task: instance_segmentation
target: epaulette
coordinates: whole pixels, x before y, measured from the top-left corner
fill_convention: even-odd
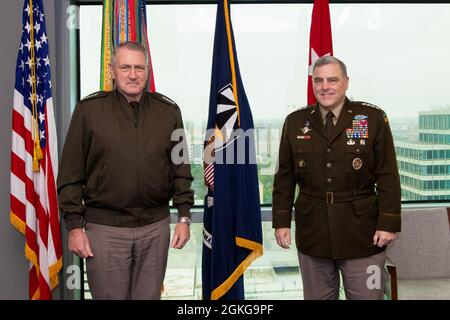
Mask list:
[[[377,109],[382,111],[383,110],[379,107],[373,104],[365,102],[360,101],[356,101],[352,103],[360,104],[361,106],[365,106]]]
[[[306,110],[310,110],[314,108],[311,108],[311,106],[306,105],[308,106],[297,107],[293,112],[294,113],[300,111]]]
[[[311,105],[309,105],[305,106],[299,107],[294,110],[288,114],[288,117],[293,115],[298,114],[303,111],[304,113],[304,111],[308,112],[310,110],[314,110],[314,108],[311,108]]]
[[[386,124],[390,121],[389,120],[384,110],[377,106],[370,103],[364,102],[363,102],[357,101],[359,102],[354,102],[360,104],[361,106],[365,106],[373,108],[379,110],[381,113],[382,111],[384,121]]]
[[[107,91],[99,91],[88,95],[81,100],[81,101],[85,101],[90,100],[96,98],[105,97],[110,93]]]
[[[313,109],[314,105],[306,105],[304,106],[299,106],[301,107],[294,106],[295,110],[294,108],[293,112],[304,110],[308,110]]]
[[[161,101],[174,107],[178,109],[178,106],[173,100],[162,94],[157,92],[153,92],[152,91],[151,96]]]

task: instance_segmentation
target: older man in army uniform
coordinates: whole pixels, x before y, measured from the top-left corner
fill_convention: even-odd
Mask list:
[[[178,209],[179,221],[175,228],[171,246],[180,250],[189,239],[190,209],[193,204],[193,192],[190,188],[192,180],[189,163],[171,158],[174,146],[180,142],[171,140],[173,131],[184,131],[180,109],[172,100],[158,93],[144,92],[148,76],[148,58],[146,49],[139,44],[127,41],[114,50],[111,67],[116,89],[111,92],[98,92],[80,101],[75,109],[64,145],[58,178],[59,205],[69,231],[68,249],[86,260],[89,286],[94,299],[159,299],[166,269],[170,237],[169,218],[169,200]],[[183,159],[188,156],[179,154]]]
[[[273,195],[273,225],[277,242],[282,248],[288,248],[291,242],[290,228],[292,207],[295,207],[296,239],[305,299],[338,299],[341,272],[347,299],[382,299],[385,279],[384,267],[386,246],[395,239],[395,233],[400,231],[401,194],[399,177],[393,140],[387,116],[380,108],[364,102],[352,102],[345,97],[349,81],[344,63],[334,57],[326,56],[317,60],[313,68],[313,86],[317,103],[294,112],[287,116],[283,128],[279,152],[279,168],[275,176]],[[295,189],[298,184],[299,192],[294,202]]]

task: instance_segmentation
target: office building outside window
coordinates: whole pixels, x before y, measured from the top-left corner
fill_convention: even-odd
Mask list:
[[[402,189],[402,196],[403,200],[450,200],[450,105],[436,110],[419,112],[419,127],[416,136],[411,139],[404,141],[397,139],[395,142]]]

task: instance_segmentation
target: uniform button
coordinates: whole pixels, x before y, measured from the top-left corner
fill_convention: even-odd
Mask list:
[[[332,152],[331,151],[331,148],[327,148],[326,151],[328,153]]]
[[[332,183],[332,178],[327,178],[327,183]]]
[[[326,164],[327,168],[331,168],[332,167],[332,163],[330,162],[329,162]]]
[[[299,167],[302,168],[306,167],[306,162],[302,159],[300,159],[299,162]]]

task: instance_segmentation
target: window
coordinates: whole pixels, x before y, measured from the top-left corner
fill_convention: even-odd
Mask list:
[[[450,45],[450,41],[442,41],[442,35],[450,29],[450,4],[330,4],[333,35],[334,54],[347,64],[350,81],[348,97],[354,100],[367,101],[381,107],[388,115],[396,144],[407,142],[408,146],[397,146],[398,157],[408,158],[399,167],[418,173],[418,167],[410,165],[415,160],[427,161],[421,168],[421,174],[438,174],[440,170],[428,161],[439,156],[450,165],[450,150],[445,150],[445,158],[433,150],[432,143],[439,141],[434,129],[444,129],[440,142],[450,143],[450,110],[446,106],[450,104],[450,64],[446,63]],[[274,171],[278,154],[279,138],[283,121],[287,114],[306,104],[309,32],[312,4],[274,4],[232,4],[231,11],[239,63],[246,92],[255,120],[262,204],[270,205]],[[216,5],[192,4],[188,5],[147,5],[149,38],[157,90],[175,100],[181,107],[186,129],[192,140],[191,158],[197,206],[202,204],[204,192],[201,157],[204,131],[208,110]],[[80,12],[80,89],[82,97],[99,89],[101,28],[101,6],[82,6]],[[271,266],[263,265],[277,281],[259,287],[266,291],[264,297],[268,298],[267,293],[272,291],[274,299],[282,296],[278,288],[292,288],[295,298],[300,288],[291,278],[280,283],[280,267],[296,265],[296,253],[293,249],[288,255],[270,257],[272,261],[281,261]],[[198,266],[199,249],[201,251],[201,228],[198,224],[193,232],[191,252],[177,256],[171,251],[168,272],[168,277],[186,262]],[[415,186],[418,193],[444,187],[442,183],[415,179],[401,175],[402,185]],[[429,199],[428,195],[402,190],[403,200]],[[198,298],[198,283],[191,282],[191,292],[180,295],[185,298]],[[264,240],[274,238],[270,223],[265,222]],[[443,124],[430,111],[442,110]],[[256,278],[245,279],[257,287]],[[450,189],[449,181],[445,181],[446,190]],[[258,298],[257,289],[251,298]]]
[[[434,70],[440,70],[440,74],[450,74],[450,65],[434,66],[434,61],[442,61],[450,50],[450,42],[437,41],[442,30],[449,29],[450,4],[407,4],[403,5],[383,4],[330,4],[332,22],[334,51],[347,64],[350,77],[349,98],[368,101],[382,107],[388,115],[393,129],[399,121],[418,126],[418,111],[426,112],[448,104],[450,100],[449,77],[444,77],[433,86],[425,79],[436,78]],[[232,18],[241,73],[260,139],[257,141],[264,204],[271,204],[271,190],[282,122],[288,113],[305,104],[309,27],[312,4],[238,4],[232,6]],[[193,139],[191,158],[196,179],[202,181],[201,149],[203,129],[207,115],[215,15],[215,5],[148,5],[149,36],[157,90],[174,99],[181,107],[186,127]],[[98,77],[100,46],[101,6],[81,6],[80,48],[81,68],[81,97],[98,90]],[[434,116],[425,114],[422,119],[425,128],[431,129],[435,128],[450,129],[444,126],[442,119],[449,119],[449,115]],[[203,186],[199,182],[196,200],[200,205],[203,198]],[[444,136],[434,135],[432,142],[445,142]],[[402,81],[399,86],[397,77],[388,76],[395,70],[395,74],[402,74]],[[409,150],[408,157],[416,157],[417,150]],[[411,87],[421,87],[421,90],[410,90]],[[384,55],[389,55],[389,59],[379,59]],[[410,52],[405,60],[404,52]],[[405,119],[405,110],[409,118]]]

